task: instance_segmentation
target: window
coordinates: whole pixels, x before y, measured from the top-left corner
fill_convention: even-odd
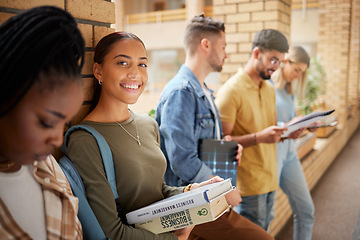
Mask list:
[[[165,10],[165,2],[155,2],[153,5],[154,12],[155,11],[160,11]]]

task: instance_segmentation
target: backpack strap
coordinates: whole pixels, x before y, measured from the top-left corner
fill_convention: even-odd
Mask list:
[[[106,176],[111,188],[115,198],[116,199],[119,197],[117,192],[116,185],[114,166],[113,162],[112,153],[109,146],[106,141],[103,137],[96,129],[91,126],[87,125],[75,125],[68,130],[65,135],[64,141],[63,150],[67,156],[67,147],[70,135],[75,131],[80,129],[86,131],[92,135],[95,139],[99,148],[103,163],[105,170]],[[82,180],[81,183],[82,185]]]
[[[82,224],[83,236],[84,239],[95,240],[110,240],[105,235],[100,225],[87,200],[84,187],[80,176],[73,164],[67,156],[64,156],[60,159],[59,164],[63,171],[69,183],[74,194],[79,200],[78,218]]]
[[[110,185],[115,198],[119,218],[122,213],[122,208],[118,199],[118,194],[116,188],[115,174],[113,160],[111,150],[103,136],[94,128],[88,125],[77,125],[70,128],[65,134],[64,143],[61,148],[65,155],[60,159],[59,164],[68,180],[74,194],[79,200],[78,218],[82,224],[84,239],[95,240],[101,239],[102,240],[110,240],[105,235],[100,225],[87,200],[85,189],[81,178],[75,166],[68,157],[67,147],[71,133],[79,129],[89,132],[95,139],[99,148],[103,163],[107,179]]]

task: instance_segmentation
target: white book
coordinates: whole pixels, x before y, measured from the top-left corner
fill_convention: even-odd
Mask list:
[[[209,203],[181,211],[141,222],[135,224],[135,227],[145,229],[154,233],[157,234],[176,230],[193,225],[196,225],[216,220],[218,218],[222,215],[229,210],[229,206],[224,195],[223,195],[211,200]]]
[[[297,130],[302,128],[307,127],[317,121],[329,115],[335,111],[334,108],[333,110],[327,111],[323,111],[321,112],[315,111],[301,118],[295,122],[287,126],[286,126],[288,130],[284,132],[284,134],[280,137],[286,137],[291,133]]]
[[[133,224],[164,216],[167,215],[196,207],[207,204],[213,199],[222,195],[224,195],[233,190],[233,187],[231,183],[231,179],[226,179],[224,181],[206,185],[199,188],[170,197],[154,203],[139,209],[133,211],[126,214],[126,217],[129,224]]]

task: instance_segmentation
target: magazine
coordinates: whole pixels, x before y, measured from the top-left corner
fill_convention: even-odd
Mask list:
[[[334,109],[331,110],[327,111],[315,111],[301,118],[295,122],[287,126],[286,125],[287,129],[281,137],[286,137],[291,133],[297,130],[302,128],[307,127],[317,121],[331,114],[336,110]]]

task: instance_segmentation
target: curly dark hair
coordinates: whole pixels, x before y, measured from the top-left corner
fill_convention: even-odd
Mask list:
[[[256,47],[260,48],[260,50],[265,51],[275,50],[279,52],[284,53],[288,52],[289,48],[288,42],[285,36],[280,32],[276,30],[272,29],[265,29],[256,33],[255,37],[253,41],[252,48],[253,49]]]
[[[4,116],[15,107],[17,103],[21,100],[35,82],[41,82],[42,89],[50,89],[66,82],[64,81],[77,81],[81,84],[81,71],[84,60],[84,40],[73,17],[69,13],[62,9],[50,6],[43,6],[27,10],[11,18],[0,26],[0,86],[0,117]],[[40,74],[47,77],[41,79]]]

